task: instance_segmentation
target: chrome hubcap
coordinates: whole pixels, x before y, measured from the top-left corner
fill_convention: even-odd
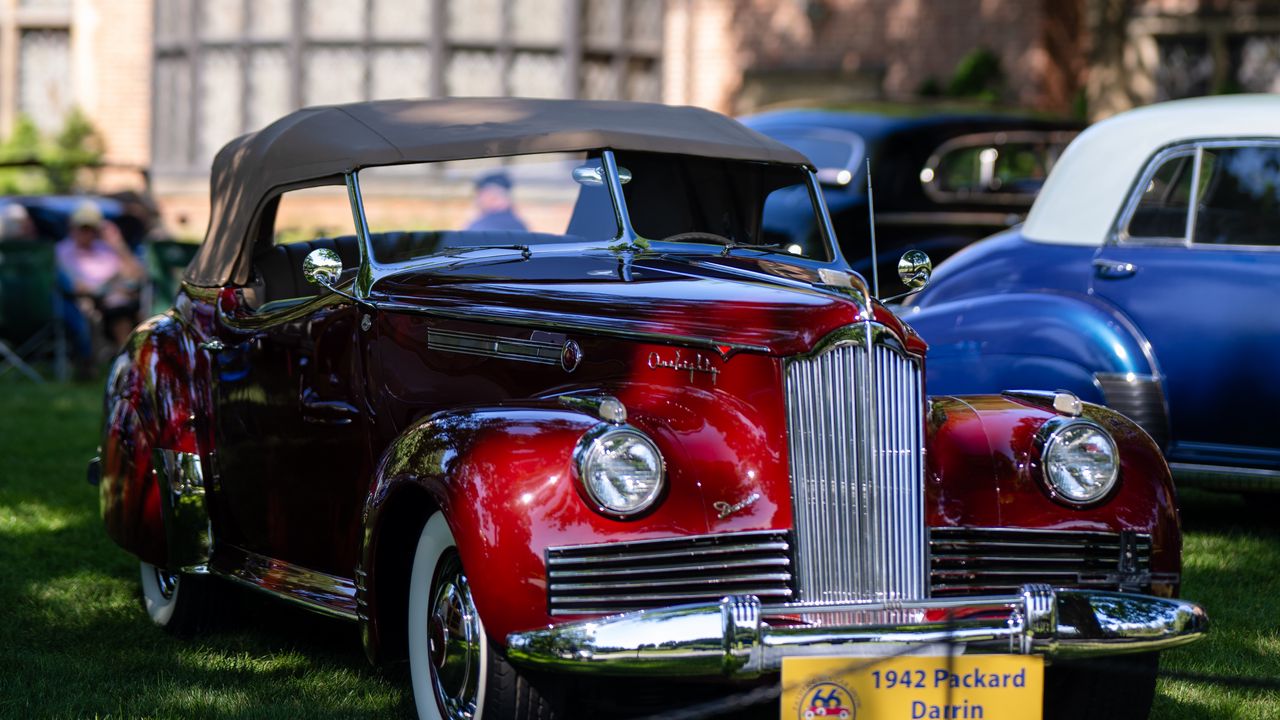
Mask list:
[[[178,584],[178,577],[177,573],[170,572],[160,567],[155,567],[154,570],[158,589],[165,599],[172,599]]]
[[[428,625],[427,638],[432,678],[436,700],[444,717],[457,720],[474,718],[477,709],[481,659],[480,626],[467,581],[456,553],[451,553],[442,560],[438,569]]]

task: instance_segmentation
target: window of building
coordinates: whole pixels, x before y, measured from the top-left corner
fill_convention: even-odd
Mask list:
[[[663,2],[659,0],[245,0],[168,0],[155,3],[155,81],[153,161],[159,175],[203,175],[217,149],[236,135],[260,128],[291,110],[308,105],[403,97],[508,95],[660,101],[660,66]]]

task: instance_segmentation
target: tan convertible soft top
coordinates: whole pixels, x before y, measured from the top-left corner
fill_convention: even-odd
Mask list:
[[[361,167],[539,153],[609,149],[658,152],[742,160],[811,165],[803,155],[720,114],[698,108],[629,102],[506,98],[453,98],[426,100],[394,100],[305,108],[285,116],[262,130],[236,138],[220,150],[212,165],[210,225],[203,245],[186,271],[186,281],[199,286],[219,286],[247,281],[251,224],[265,199],[282,187],[315,184]]]

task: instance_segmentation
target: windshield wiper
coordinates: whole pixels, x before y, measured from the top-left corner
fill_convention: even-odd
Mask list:
[[[800,257],[799,254],[791,252],[790,248],[795,246],[795,244],[761,244],[732,242],[724,246],[720,254],[726,257],[732,249],[747,249],[779,254],[786,254],[795,257]]]
[[[514,245],[480,245],[458,246],[444,248],[439,254],[447,256],[455,256],[476,250],[515,250],[519,251],[524,259],[529,259],[532,254],[530,247],[525,245],[512,244]]]

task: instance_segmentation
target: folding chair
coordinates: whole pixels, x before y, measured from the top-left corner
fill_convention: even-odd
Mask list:
[[[66,381],[68,374],[66,338],[62,317],[62,304],[58,285],[54,247],[50,242],[24,241],[0,241],[0,376],[13,368],[35,382],[44,382],[30,362],[52,356],[55,378]]]

